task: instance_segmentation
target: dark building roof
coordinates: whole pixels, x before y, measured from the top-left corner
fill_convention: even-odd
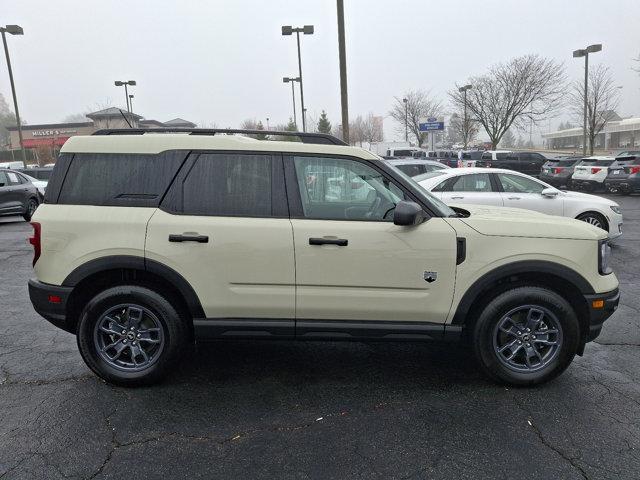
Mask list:
[[[166,122],[164,122],[164,126],[173,127],[179,127],[194,128],[197,126],[195,123],[179,118],[175,118]]]
[[[109,107],[109,108],[86,114],[87,117],[92,119],[96,118],[105,117],[115,117],[113,116],[121,117],[123,115],[132,117],[137,120],[143,119],[145,117],[114,107]]]

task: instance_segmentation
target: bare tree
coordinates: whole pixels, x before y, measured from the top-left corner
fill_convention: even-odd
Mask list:
[[[361,127],[361,136],[363,141],[370,144],[374,142],[379,142],[383,141],[383,128],[382,121],[381,117],[376,117],[373,113],[369,113],[363,120],[360,116],[358,118],[361,122],[360,129]]]
[[[429,92],[417,90],[408,92],[402,97],[394,97],[394,103],[392,109],[389,114],[400,126],[399,130],[405,131],[405,118],[410,133],[417,143],[420,148],[427,138],[427,134],[419,131],[419,123],[428,117],[438,117],[442,115],[442,106],[441,102],[431,97]],[[405,105],[404,98],[407,99],[405,111]]]
[[[349,140],[351,145],[355,145],[359,143],[361,147],[364,140],[365,142],[364,133],[365,129],[363,117],[360,115],[350,122],[349,129]]]
[[[593,154],[595,140],[598,134],[601,133],[608,121],[615,117],[615,111],[619,102],[619,90],[615,85],[611,74],[609,68],[600,64],[590,70],[588,78],[587,101],[587,139],[589,146],[589,153]],[[570,106],[572,111],[576,117],[583,121],[585,96],[584,91],[584,82],[581,80],[577,80],[573,83],[570,95]]]
[[[453,144],[458,143],[462,143],[467,146],[474,141],[478,134],[479,128],[478,122],[468,114],[465,122],[464,111],[460,112],[456,111],[450,116],[448,130],[447,128],[448,140]]]
[[[561,108],[566,90],[566,82],[563,64],[537,55],[526,55],[512,59],[508,63],[492,65],[487,74],[471,78],[469,82],[474,87],[467,91],[467,108],[470,115],[482,125],[492,144],[492,148],[496,148],[505,132],[512,126],[523,129],[531,124],[535,124],[555,114]],[[452,102],[457,109],[464,109],[464,96],[457,87],[448,93]]]

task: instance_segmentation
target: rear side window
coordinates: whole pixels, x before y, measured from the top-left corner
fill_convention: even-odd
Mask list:
[[[265,155],[212,153],[199,155],[181,185],[182,213],[189,215],[268,217],[272,215],[272,156]]]
[[[185,158],[186,152],[173,151],[156,154],[75,154],[67,171],[56,203],[67,204],[109,206],[125,206],[154,207],[158,205]]]

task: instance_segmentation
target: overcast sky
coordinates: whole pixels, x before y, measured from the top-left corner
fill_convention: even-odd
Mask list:
[[[281,78],[297,74],[296,37],[282,37],[280,26],[314,24],[316,34],[301,38],[305,97],[309,115],[315,117],[325,108],[333,124],[339,123],[340,107],[336,11],[335,0],[204,1],[188,0],[123,1],[63,0],[2,1],[1,24],[20,24],[26,32],[23,37],[8,37],[21,113],[30,124],[56,122],[71,114],[86,112],[108,103],[124,108],[124,91],[112,85],[114,80],[136,79],[134,110],[145,117],[165,121],[178,116],[206,126],[237,127],[244,118],[270,119],[270,124],[284,123],[291,114],[291,89]],[[621,115],[640,115],[640,76],[632,71],[632,59],[640,55],[640,0],[438,0],[345,0],[350,114],[387,115],[394,98],[411,89],[424,89],[446,101],[446,92],[469,76],[483,73],[488,65],[531,52],[565,62],[569,78],[581,78],[583,59],[572,59],[571,51],[601,42],[604,49],[589,60],[609,65],[622,89]],[[10,89],[4,61],[0,61],[0,91],[10,103]],[[400,138],[390,117],[384,120],[387,139]]]

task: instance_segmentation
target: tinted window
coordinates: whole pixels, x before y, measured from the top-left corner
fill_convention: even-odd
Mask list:
[[[183,152],[165,152],[160,154],[75,154],[66,174],[57,203],[69,204],[114,206],[157,206],[187,154]]]
[[[463,175],[457,178],[448,186],[447,191],[462,192],[488,192],[492,191],[489,174],[482,173],[482,174]]]
[[[565,167],[572,166],[576,164],[578,160],[575,159],[571,160],[559,160],[554,164],[560,167]]]
[[[510,153],[495,153],[496,159],[500,160],[508,158],[509,154]],[[490,156],[489,158],[491,158]],[[484,159],[484,156],[483,157]]]
[[[357,220],[376,221],[393,221],[393,208],[397,203],[405,198],[403,191],[376,170],[362,163],[345,159],[305,157],[295,157],[294,161],[304,217],[314,219]]]
[[[9,181],[4,171],[0,171],[0,186],[8,186],[9,182]]]
[[[417,164],[399,164],[394,166],[399,169],[406,174],[411,177],[424,173],[428,171],[425,165]]]
[[[410,150],[394,150],[393,155],[397,157],[411,157],[412,155],[412,151]]]
[[[491,153],[486,153],[486,152],[482,154],[481,159],[486,160],[491,160],[492,158],[492,157]]]
[[[201,154],[197,158],[181,186],[182,204],[182,212],[186,214],[218,216],[272,216],[272,159],[270,155],[222,154]]]
[[[6,175],[11,185],[18,185],[22,183],[22,182],[18,174],[14,172],[8,171],[7,170]]]
[[[546,186],[526,177],[515,175],[498,173],[498,177],[504,191],[510,193],[540,193]]]

